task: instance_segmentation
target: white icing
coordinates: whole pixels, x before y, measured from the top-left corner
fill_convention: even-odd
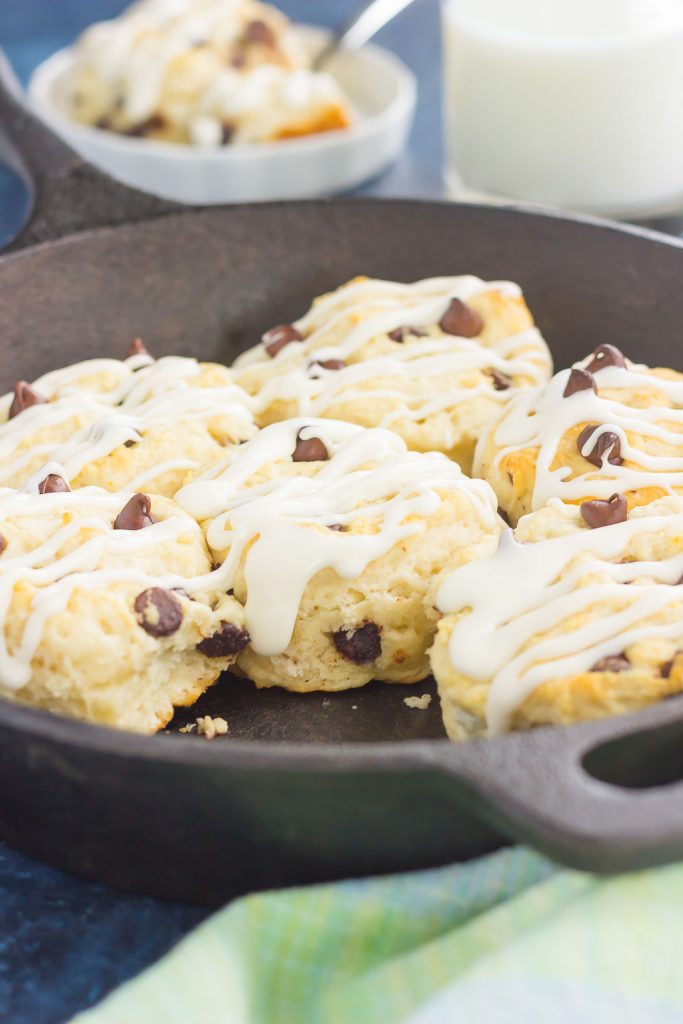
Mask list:
[[[653,376],[644,365],[628,364],[626,368],[610,366],[599,370],[595,376],[599,391],[585,390],[563,398],[571,370],[559,371],[547,385],[518,392],[490,433],[497,450],[494,465],[511,452],[530,448],[537,450],[532,509],[539,509],[554,495],[567,502],[588,496],[602,498],[640,488],[657,487],[668,493],[683,486],[683,455],[679,454],[683,440],[683,379],[669,380]],[[564,433],[582,424],[597,424],[599,428],[583,446],[582,454],[591,452],[601,433],[612,432],[620,439],[622,465],[608,463],[608,452],[603,453],[603,463],[600,470],[588,462],[584,471],[572,477],[569,466],[551,467],[558,454],[559,445]],[[630,405],[628,394],[620,401],[619,392],[642,388],[654,389],[664,395],[664,404],[639,408]],[[489,434],[482,435],[475,454],[474,473],[482,473]],[[645,452],[642,440],[630,444],[628,433],[667,448],[663,451]]]
[[[176,501],[199,520],[211,520],[207,533],[209,544],[216,551],[228,550],[223,566],[213,575],[228,588],[245,553],[246,622],[255,652],[269,656],[279,654],[289,645],[304,589],[313,576],[324,568],[333,568],[343,579],[353,579],[402,539],[427,529],[445,494],[456,490],[465,496],[486,530],[496,528],[496,503],[488,484],[465,477],[455,464],[439,453],[420,454],[408,451],[404,442],[396,435],[381,429],[365,430],[349,423],[299,418],[272,425],[232,453],[223,464],[179,491]],[[251,478],[279,462],[288,462],[300,430],[323,441],[331,458],[317,465],[314,474],[274,478],[255,483]],[[327,528],[332,524],[349,525],[359,518],[375,521],[375,533],[336,532]]]
[[[198,114],[190,120],[188,128],[191,141],[193,145],[209,147],[217,147],[222,144],[223,132],[222,124],[218,118],[208,115]]]
[[[29,407],[12,419],[0,424],[0,485],[9,481],[39,454],[61,464],[64,478],[71,482],[85,466],[109,454],[129,440],[136,441],[151,427],[195,420],[209,421],[212,417],[231,416],[240,435],[247,437],[253,428],[248,396],[234,384],[212,387],[193,386],[202,366],[194,359],[168,356],[155,361],[147,356],[135,356],[123,361],[101,359],[82,362],[45,375],[34,382],[34,388],[52,401]],[[33,444],[11,461],[6,461],[26,440],[39,431],[49,438],[49,431],[76,416],[83,416],[87,425],[77,430],[65,441],[56,443],[48,440]],[[169,469],[178,468],[194,469],[197,464],[185,458],[165,462],[136,478],[127,486],[136,487],[156,479]],[[114,378],[113,386],[105,392],[87,391],[87,379],[106,372]],[[0,415],[7,414],[13,395],[5,395],[0,400]]]
[[[287,344],[272,360],[260,345],[239,357],[235,363],[235,380],[246,382],[253,368],[263,368],[267,373],[251,408],[260,413],[277,401],[294,401],[299,414],[320,416],[341,403],[389,398],[394,406],[378,425],[389,426],[399,418],[421,421],[439,410],[455,408],[464,401],[483,395],[502,404],[519,389],[514,386],[505,390],[494,390],[488,380],[475,387],[465,385],[422,396],[411,392],[411,387],[397,387],[395,381],[440,381],[447,375],[492,368],[512,378],[521,377],[534,386],[546,380],[552,368],[549,352],[538,330],[534,327],[484,347],[475,340],[452,336],[408,338],[390,354],[362,359],[337,370],[326,370],[311,362],[335,359],[347,362],[373,340],[406,325],[422,328],[433,327],[442,318],[454,297],[464,301],[487,289],[512,297],[520,295],[519,287],[510,282],[487,282],[472,276],[427,279],[408,285],[387,281],[357,281],[316,301],[309,312],[293,325],[306,337],[304,341]],[[334,332],[349,318],[354,323],[336,344],[319,346],[321,339]],[[362,386],[369,381],[377,382],[371,392]],[[385,378],[391,381],[384,390],[378,383]],[[282,372],[271,375],[268,371],[279,366]]]
[[[594,530],[578,529],[572,533],[533,543],[519,543],[510,529],[502,533],[497,550],[490,558],[455,569],[441,585],[437,598],[439,610],[446,614],[465,613],[455,625],[449,641],[449,659],[458,673],[477,682],[490,682],[486,716],[489,734],[496,735],[508,729],[515,712],[541,683],[587,672],[601,658],[621,653],[628,646],[649,637],[679,638],[683,633],[683,592],[673,587],[683,575],[683,553],[658,562],[618,562],[630,539],[639,534],[680,533],[683,529],[683,502],[674,515],[658,515],[645,508],[624,523]],[[566,632],[536,640],[594,606],[599,606],[599,613]],[[646,620],[675,601],[681,606],[672,622],[654,625]],[[620,602],[621,610],[609,611],[605,605],[613,598]]]

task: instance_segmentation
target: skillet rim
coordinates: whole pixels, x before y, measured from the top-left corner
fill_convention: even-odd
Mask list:
[[[396,767],[411,767],[435,770],[444,766],[437,754],[455,749],[448,738],[375,742],[334,743],[233,739],[227,744],[198,743],[196,737],[159,733],[150,735],[130,732],[75,719],[0,697],[0,725],[24,734],[99,753],[157,762],[182,761],[196,764],[217,765],[219,756],[233,767],[270,768],[281,765],[291,768],[321,771],[379,769],[391,771]],[[0,274],[4,266],[43,251],[112,234],[133,228],[143,230],[146,225],[168,220],[178,221],[255,208],[267,215],[269,211],[362,206],[378,209],[457,209],[492,217],[502,213],[558,224],[574,225],[630,237],[683,253],[683,239],[645,226],[622,223],[594,216],[521,203],[493,205],[407,197],[352,196],[296,200],[173,209],[158,216],[111,225],[86,229],[0,254]],[[568,726],[546,726],[533,733],[577,735],[577,730],[589,731],[595,741],[603,738],[600,728],[628,721],[631,733],[646,727],[656,705],[624,716],[612,716],[592,722],[578,722]],[[500,746],[525,734],[513,733],[502,737],[468,740],[463,746]],[[166,753],[163,745],[173,743]],[[15,240],[21,240],[21,228]]]
[[[142,229],[146,226],[163,221],[180,221],[186,219],[251,209],[259,211],[307,209],[317,207],[354,207],[361,206],[381,208],[408,207],[423,209],[463,210],[494,217],[499,212],[510,213],[539,220],[605,230],[618,235],[623,235],[661,244],[674,250],[683,250],[683,236],[672,235],[648,226],[616,221],[584,213],[573,213],[554,208],[520,202],[493,204],[461,202],[444,199],[429,199],[421,197],[397,197],[355,196],[351,195],[292,200],[278,200],[253,203],[237,203],[212,206],[180,207],[141,219],[132,219],[116,224],[87,228],[58,237],[16,248],[14,243],[21,243],[23,228],[19,228],[15,237],[4,240],[5,250],[0,249],[0,267],[32,254],[71,243],[131,229]]]

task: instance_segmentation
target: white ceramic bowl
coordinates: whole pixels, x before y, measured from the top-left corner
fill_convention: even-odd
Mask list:
[[[49,126],[86,159],[126,184],[169,199],[198,205],[317,197],[349,189],[376,175],[399,155],[406,141],[415,109],[416,85],[414,76],[393,54],[369,44],[360,51],[338,55],[329,68],[350,99],[358,117],[351,128],[277,142],[229,146],[218,149],[206,149],[122,136],[76,123],[58,109],[54,101],[57,82],[72,60],[71,49],[59,50],[36,69],[29,84],[29,96],[34,109]],[[305,28],[311,46],[321,46],[328,37],[322,30]]]

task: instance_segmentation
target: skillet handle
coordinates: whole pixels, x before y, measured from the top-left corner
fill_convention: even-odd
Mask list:
[[[510,838],[532,845],[567,867],[604,873],[635,870],[683,858],[683,737],[683,698],[671,699],[638,714],[562,728],[542,728],[493,740],[482,740],[450,745],[434,755],[469,808]]]
[[[26,223],[7,248],[12,251],[88,229],[154,218],[182,209],[181,205],[160,199],[135,190],[117,182],[85,161],[63,142],[29,109],[22,95],[22,90],[4,53],[0,48],[0,158],[18,173],[29,189],[31,201],[31,211]]]

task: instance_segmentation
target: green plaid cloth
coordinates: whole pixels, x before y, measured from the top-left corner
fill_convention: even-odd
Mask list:
[[[561,870],[530,850],[512,847],[468,864],[425,872],[259,894],[238,900],[209,919],[160,962],[76,1020],[81,1024],[458,1024],[634,1024],[683,1023],[683,865],[607,879]]]

